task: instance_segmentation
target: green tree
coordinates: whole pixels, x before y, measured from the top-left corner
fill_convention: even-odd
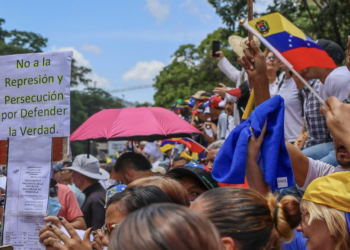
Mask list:
[[[87,88],[82,91],[71,91],[71,133],[72,133],[91,116],[96,113],[104,109],[121,108],[123,107],[122,100],[112,96],[107,92],[101,89],[97,88]],[[73,155],[77,155],[87,152],[87,142],[76,141],[71,143],[71,147]],[[96,144],[93,145],[96,147]]]
[[[71,132],[75,131],[83,122],[87,120],[89,116],[104,109],[111,108],[122,108],[122,100],[112,97],[109,93],[97,88],[87,88],[83,91],[71,91]],[[42,52],[42,51],[46,46],[48,39],[43,37],[39,34],[28,32],[14,30],[8,31],[3,29],[4,19],[0,19],[0,55],[5,55]],[[73,58],[72,62],[71,77],[71,86],[76,86],[80,84],[87,86],[91,81],[87,75],[91,73],[91,69],[77,65],[76,61]],[[87,147],[85,142],[74,142],[70,145],[74,156],[75,155],[87,152]]]
[[[136,107],[152,107],[152,104],[147,102],[142,103],[138,104],[137,103]]]
[[[239,67],[236,61],[236,58],[226,39],[221,36],[228,31],[223,29],[219,29],[210,34],[197,47],[193,44],[183,45],[172,55],[173,59],[172,63],[164,68],[155,79],[155,84],[154,86],[157,90],[154,96],[155,106],[159,106],[168,108],[180,98],[184,100],[188,99],[198,90],[212,91],[220,82],[228,84],[230,87],[235,85],[218,69],[216,61],[210,57],[210,53],[212,41],[217,40],[221,42],[221,49],[227,58],[237,67]]]

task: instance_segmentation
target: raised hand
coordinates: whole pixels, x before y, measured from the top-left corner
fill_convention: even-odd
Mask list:
[[[220,55],[217,57],[213,57],[212,55],[212,51],[210,51],[210,54],[211,58],[216,59],[214,60],[220,61],[223,57],[224,59],[224,55],[222,51],[218,51],[217,50],[216,55]]]
[[[226,92],[227,88],[225,84],[221,83],[218,84],[222,87],[215,87],[213,91],[216,95],[217,94],[222,97],[225,97]]]
[[[250,79],[258,78],[258,77],[262,76],[266,77],[266,62],[264,54],[261,51],[252,39],[252,41],[251,42],[247,41],[246,44],[249,48],[244,49],[244,51],[243,51],[245,55],[239,58],[238,57],[238,61],[246,71]]]

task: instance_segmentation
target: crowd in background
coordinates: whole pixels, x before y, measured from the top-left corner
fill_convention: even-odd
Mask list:
[[[177,138],[153,142],[128,142],[123,152],[114,163],[101,164],[93,155],[76,155],[73,161],[58,163],[53,167],[49,203],[49,217],[44,218],[47,223],[40,231],[40,241],[50,249],[82,250],[103,249],[119,250],[130,249],[228,249],[242,250],[261,249],[330,249],[343,250],[350,249],[350,171],[350,108],[347,104],[350,91],[350,55],[334,42],[327,40],[317,40],[318,45],[324,49],[338,67],[334,69],[311,67],[299,72],[327,104],[322,104],[312,92],[270,51],[261,52],[258,41],[250,41],[246,39],[243,47],[235,51],[239,56],[238,61],[242,66],[242,70],[236,69],[219,50],[213,58],[218,61],[218,67],[233,82],[221,83],[211,92],[199,90],[186,100],[179,100],[171,109],[201,132],[190,138]],[[266,174],[260,163],[263,148],[265,135],[278,134],[284,132],[282,141],[271,140],[271,144],[282,145],[292,169],[294,185],[287,188],[274,188],[266,179]],[[232,166],[222,164],[224,156],[232,154],[231,147],[245,147],[244,182],[237,184],[222,181],[218,174],[234,165],[236,159],[232,159]],[[283,119],[281,128],[269,126],[269,120],[276,119],[269,115],[266,122],[259,125],[261,130],[257,136],[251,116],[255,112],[262,112],[275,102],[283,102]],[[236,133],[247,133],[245,143],[234,138]],[[245,121],[252,125],[244,130]],[[267,161],[274,161],[272,152]]]

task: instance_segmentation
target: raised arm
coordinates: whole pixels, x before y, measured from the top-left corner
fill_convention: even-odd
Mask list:
[[[261,134],[259,138],[256,138],[253,133],[253,136],[249,138],[248,145],[247,153],[246,176],[248,183],[248,184],[250,188],[255,190],[261,194],[265,196],[270,192],[269,185],[265,182],[263,174],[257,162],[258,157],[262,142],[263,142],[263,138],[266,131],[266,122],[265,125],[262,130]]]
[[[215,53],[220,56],[216,57],[211,57],[214,59],[218,61],[218,66],[221,71],[232,81],[236,83],[239,80],[241,72],[230,63],[225,57],[221,51],[219,51]]]
[[[334,139],[343,145],[350,153],[350,130],[349,126],[350,118],[350,105],[341,102],[335,97],[329,97],[326,101],[326,105],[321,106],[321,113],[326,117],[327,126],[331,133]]]
[[[244,49],[244,53],[245,55],[239,58],[238,61],[245,69],[248,75],[249,85],[254,87],[255,105],[257,106],[270,98],[269,87],[269,81],[267,77],[266,61],[265,57],[259,48],[254,41],[248,42],[247,40],[246,44],[250,49]]]
[[[309,159],[301,151],[286,140],[285,142],[290,158],[294,174],[295,181],[296,183],[299,187],[303,187],[306,179],[309,168]]]

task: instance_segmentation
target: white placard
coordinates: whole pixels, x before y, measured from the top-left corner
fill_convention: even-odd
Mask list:
[[[47,136],[48,137],[68,137],[70,134],[70,92],[71,62],[72,52],[61,52],[26,54],[4,56],[0,56],[0,140],[5,140],[12,137]]]
[[[9,138],[9,149],[7,178],[7,193],[5,209],[4,226],[3,240],[4,244],[12,244],[16,250],[44,250],[45,248],[39,241],[39,231],[45,224],[43,219],[47,214],[47,210],[49,190],[51,162],[52,146],[52,139],[48,137],[43,137],[33,138],[30,137],[26,138]]]

